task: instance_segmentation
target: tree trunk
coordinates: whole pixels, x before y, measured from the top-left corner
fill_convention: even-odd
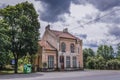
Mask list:
[[[32,72],[35,72],[35,65],[33,63],[33,58],[31,54],[30,61],[30,62],[32,66]]]
[[[15,62],[14,69],[14,73],[18,73],[18,58],[15,58]]]

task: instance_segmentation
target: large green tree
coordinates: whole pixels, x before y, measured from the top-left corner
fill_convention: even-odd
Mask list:
[[[17,73],[18,65],[18,59],[24,56],[28,53],[31,55],[35,54],[37,52],[38,46],[39,31],[40,25],[38,21],[38,16],[34,8],[33,4],[27,2],[23,2],[23,3],[18,4],[14,6],[8,6],[5,8],[0,10],[0,13],[5,21],[9,24],[9,28],[11,29],[10,38],[11,36],[11,48],[10,50],[12,51],[15,61],[15,73]]]

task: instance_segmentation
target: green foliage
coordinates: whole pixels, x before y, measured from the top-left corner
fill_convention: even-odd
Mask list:
[[[117,57],[119,57],[120,55],[120,43],[118,43],[117,46]]]
[[[9,51],[10,42],[9,33],[9,28],[7,27],[9,27],[7,23],[2,19],[0,19],[0,67],[2,67],[7,64],[8,64],[10,60]]]
[[[83,57],[84,67],[86,67],[87,58],[90,57],[94,57],[95,56],[95,52],[90,48],[89,49],[85,48],[83,51]]]
[[[87,62],[86,64],[87,68],[91,69],[95,69],[95,59],[92,57],[88,57]]]
[[[7,59],[6,58],[8,57],[6,53],[0,53],[0,68],[4,67],[5,63],[6,65]]]
[[[114,51],[112,47],[113,46],[101,45],[98,47],[97,54],[98,55],[99,55],[103,57],[104,59],[109,60],[113,58]]]
[[[8,48],[10,44],[9,29],[9,26],[8,25],[4,20],[0,19],[0,52],[4,52],[8,51]]]
[[[10,49],[13,54],[15,61],[15,73],[17,73],[17,65],[18,59],[22,57],[27,55],[28,52],[30,56],[31,55],[32,55],[36,53],[38,48],[38,44],[39,32],[40,25],[38,21],[38,16],[33,6],[33,4],[27,2],[23,2],[23,3],[15,5],[16,6],[8,6],[5,8],[0,10],[0,14],[7,23],[9,26],[10,31],[9,38],[10,36],[11,45]]]
[[[87,52],[89,52],[88,49],[84,49],[83,51],[84,57],[85,61],[84,59],[85,63],[84,61],[85,67],[86,67],[90,69],[119,69],[120,65],[119,67],[119,59],[120,59],[118,56],[117,59],[114,59],[113,54],[114,54],[114,50],[113,50],[112,46],[102,45],[101,44],[98,48],[96,55],[92,55],[89,53]]]
[[[24,56],[18,60],[18,64],[19,66],[22,65],[26,64],[30,64],[30,55],[28,54],[25,56]]]
[[[104,69],[105,67],[105,61],[103,57],[101,56],[96,57],[98,56],[94,57],[88,57],[87,60],[87,68],[92,69]]]
[[[11,64],[11,62],[13,55],[12,56],[11,52],[3,52],[1,53],[0,54],[0,67],[5,67],[3,66]]]
[[[105,59],[101,56],[97,57],[96,58],[96,66],[95,64],[96,69],[105,69],[105,63],[106,65]]]
[[[117,59],[114,59],[110,60],[106,63],[107,69],[116,69],[114,70],[119,69],[120,69],[120,61]]]

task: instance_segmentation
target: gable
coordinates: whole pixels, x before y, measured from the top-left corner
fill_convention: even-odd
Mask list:
[[[42,40],[37,43],[46,50],[55,50],[57,49],[53,47],[48,41]]]

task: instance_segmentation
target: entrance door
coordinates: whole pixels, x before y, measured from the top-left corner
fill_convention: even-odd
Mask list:
[[[64,69],[64,56],[60,56],[60,61],[61,69]]]

